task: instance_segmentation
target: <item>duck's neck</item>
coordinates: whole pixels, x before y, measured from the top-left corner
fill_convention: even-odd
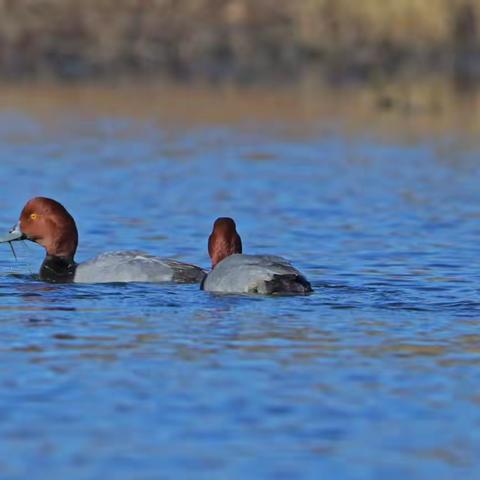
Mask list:
[[[47,254],[40,268],[40,278],[45,281],[55,283],[69,283],[73,282],[76,266],[73,257],[66,257]]]

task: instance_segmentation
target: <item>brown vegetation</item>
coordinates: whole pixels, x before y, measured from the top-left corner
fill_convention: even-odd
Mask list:
[[[369,76],[378,72],[396,72],[404,67],[423,67],[471,71],[480,54],[480,30],[477,23],[480,18],[480,0],[153,0],[0,0],[0,72],[7,76],[30,75],[39,76],[52,75],[68,78],[116,75],[126,73],[162,73],[183,78],[194,77],[252,79],[267,75],[297,75],[306,66],[319,65],[325,72]]]

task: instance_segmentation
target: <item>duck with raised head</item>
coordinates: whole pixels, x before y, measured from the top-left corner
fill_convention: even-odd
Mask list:
[[[303,295],[313,292],[312,288],[306,277],[293,267],[289,261],[279,256],[263,255],[247,255],[242,253],[242,241],[236,229],[236,224],[232,218],[222,217],[214,222],[213,229],[208,241],[208,249],[212,264],[212,269],[204,279],[201,285],[202,289],[212,292],[229,293],[254,293],[271,295],[276,294],[284,295],[289,294]]]
[[[104,253],[87,262],[77,264],[74,259],[78,243],[78,233],[75,221],[63,205],[52,199],[44,197],[35,197],[27,202],[22,211],[18,222],[8,234],[0,239],[0,243],[22,240],[29,240],[43,246],[47,252],[40,269],[39,275],[42,280],[55,283],[100,283],[123,282],[156,282],[199,283],[205,275],[205,271],[194,265],[180,262],[173,259],[154,256],[135,251],[119,251]]]

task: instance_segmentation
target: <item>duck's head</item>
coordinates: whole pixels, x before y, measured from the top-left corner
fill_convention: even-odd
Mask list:
[[[233,254],[242,253],[242,244],[241,239],[236,230],[236,225],[233,219],[228,217],[220,217],[215,220],[213,227],[213,229],[208,241],[208,249],[212,264],[212,269],[223,259]]]
[[[21,240],[29,240],[41,245],[46,249],[47,255],[55,256],[73,260],[78,243],[78,232],[74,219],[64,207],[58,202],[52,199],[43,197],[35,197],[27,202],[22,211],[18,222],[8,234],[0,239],[0,243]]]

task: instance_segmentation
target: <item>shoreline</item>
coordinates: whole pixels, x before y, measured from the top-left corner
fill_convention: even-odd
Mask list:
[[[278,130],[297,138],[310,134],[334,134],[340,131],[354,135],[372,135],[376,138],[393,139],[401,137],[405,140],[414,141],[430,136],[440,139],[447,139],[453,136],[464,139],[465,145],[478,143],[477,125],[480,121],[480,90],[460,91],[438,77],[433,76],[422,81],[398,82],[374,86],[333,86],[312,81],[300,85],[239,87],[232,85],[195,84],[191,85],[160,82],[119,84],[38,82],[12,83],[0,83],[0,120],[9,122],[12,114],[26,115],[41,122],[47,129],[51,127],[70,130],[70,119],[83,118],[86,130],[92,118],[119,119],[128,123],[134,122],[138,128],[150,128],[157,125],[177,133],[190,128],[208,128],[216,125],[238,128],[256,135],[258,125],[270,126],[259,135]]]

